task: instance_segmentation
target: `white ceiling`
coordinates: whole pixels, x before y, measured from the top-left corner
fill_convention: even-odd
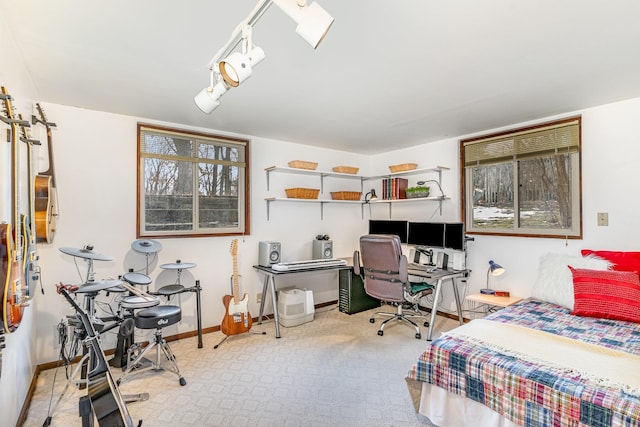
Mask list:
[[[222,105],[208,116],[196,108],[192,97],[209,83],[208,62],[229,38],[236,26],[249,15],[258,0],[128,0],[95,1],[77,0],[0,0],[0,23],[8,25],[42,101],[355,152],[376,153],[467,134],[611,102],[640,96],[640,3],[636,0],[328,0],[317,0],[336,19],[330,32],[315,52],[295,32],[295,23],[274,4],[254,27],[253,42],[264,49],[267,58],[256,67],[251,78],[222,97]]]

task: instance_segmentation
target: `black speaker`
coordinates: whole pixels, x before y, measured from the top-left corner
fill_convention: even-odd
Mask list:
[[[259,244],[259,265],[267,267],[280,262],[281,256],[281,246],[280,242],[261,241]]]
[[[331,240],[313,240],[313,249],[312,253],[313,255],[312,259],[329,259],[333,258],[333,249]]]

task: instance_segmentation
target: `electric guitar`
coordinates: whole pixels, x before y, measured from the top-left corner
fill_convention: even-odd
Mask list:
[[[239,296],[238,271],[237,254],[237,248],[238,242],[235,238],[231,244],[230,252],[233,258],[233,274],[232,278],[233,286],[233,295],[227,295],[223,297],[223,303],[225,307],[225,314],[220,327],[221,331],[228,336],[248,332],[252,325],[252,318],[248,311],[248,296],[246,292],[240,301]]]
[[[63,295],[68,302],[73,306],[86,331],[92,369],[88,373],[88,395],[95,415],[100,426],[109,427],[133,427],[133,423],[123,398],[108,366],[107,360],[101,347],[94,327],[87,314],[71,296],[69,292],[77,290],[77,286],[65,285],[61,283],[56,286],[58,294]],[[140,421],[139,426],[143,423]]]
[[[24,307],[27,305],[26,300],[24,273],[22,266],[22,257],[23,251],[22,242],[21,223],[19,210],[18,153],[17,137],[19,120],[15,119],[11,102],[11,97],[4,86],[1,89],[5,117],[4,121],[11,126],[10,136],[11,148],[11,171],[12,181],[11,202],[12,220],[14,229],[12,234],[9,224],[3,229],[2,246],[9,256],[6,269],[4,267],[5,276],[2,306],[2,319],[5,332],[11,333],[17,329],[22,319]],[[21,123],[24,125],[29,123]]]
[[[40,145],[39,141],[31,139],[28,130],[27,126],[21,126],[22,136],[20,140],[26,144],[27,148],[27,165],[28,207],[27,212],[23,217],[22,227],[26,249],[23,259],[23,268],[26,279],[26,293],[29,298],[33,297],[34,293],[34,288],[39,278],[39,269],[37,265],[38,256],[36,250],[36,243],[34,221],[35,215],[34,200],[35,188],[33,180],[34,179],[33,168],[33,145]],[[20,113],[18,117],[22,120]]]
[[[40,118],[32,116],[33,123],[41,123],[46,127],[47,135],[48,169],[38,174],[35,179],[34,201],[35,205],[35,228],[36,242],[40,243],[44,242],[49,243],[53,242],[55,232],[56,218],[58,216],[57,201],[55,190],[54,164],[53,159],[52,135],[51,128],[56,126],[56,124],[48,121],[42,108],[39,103],[35,104]]]

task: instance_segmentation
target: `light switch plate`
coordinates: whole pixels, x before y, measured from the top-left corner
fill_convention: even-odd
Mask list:
[[[597,215],[598,226],[608,226],[608,213],[604,212],[599,212]]]

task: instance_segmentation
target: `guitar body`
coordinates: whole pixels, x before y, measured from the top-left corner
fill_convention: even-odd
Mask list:
[[[19,262],[11,257],[3,258],[3,272],[5,272],[5,278],[3,291],[2,312],[2,320],[4,329],[6,333],[14,332],[18,327],[22,319],[24,307],[23,300],[23,287],[24,280],[22,267]],[[3,224],[4,227],[1,232],[2,250],[6,249],[8,254],[13,253],[10,225]]]
[[[23,241],[26,242],[25,249],[25,253],[22,259],[22,268],[24,276],[26,279],[26,284],[25,291],[28,298],[32,297],[34,294],[33,290],[37,280],[37,273],[38,267],[36,262],[37,256],[35,241],[32,235],[29,216],[25,215],[22,218],[22,225]]]
[[[3,300],[0,309],[2,324],[4,328],[5,311],[8,309],[5,299],[5,293],[10,283],[12,270],[11,255],[12,251],[11,228],[9,224],[4,223],[0,225],[0,253],[2,265],[1,273],[2,275],[2,292]]]
[[[244,294],[243,299],[235,303],[233,295],[227,295],[223,297],[223,303],[225,307],[225,315],[221,323],[220,329],[227,336],[244,333],[249,331],[252,325],[252,318],[248,311],[248,302],[249,296]]]
[[[35,222],[36,242],[41,243],[52,243],[55,231],[55,213],[54,215],[55,204],[54,193],[52,185],[52,177],[47,175],[36,175],[34,184],[35,188],[34,194],[35,204]]]
[[[233,295],[227,295],[223,297],[223,303],[225,307],[225,314],[220,327],[221,331],[228,336],[244,333],[249,331],[252,325],[252,318],[248,311],[248,302],[249,298],[246,293],[241,300],[239,296],[237,251],[237,246],[238,242],[235,238],[231,244],[230,252],[233,258],[233,274],[232,278],[233,290]]]

